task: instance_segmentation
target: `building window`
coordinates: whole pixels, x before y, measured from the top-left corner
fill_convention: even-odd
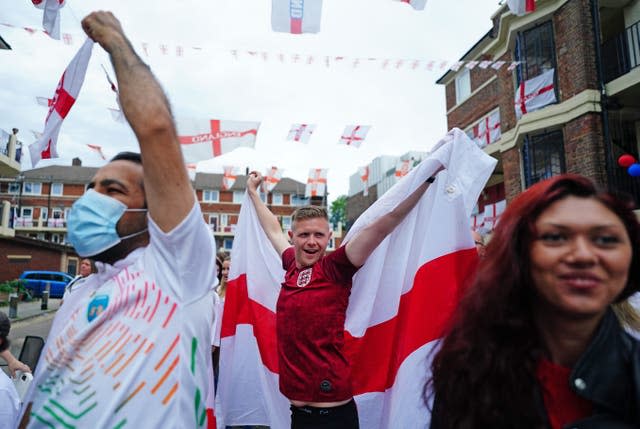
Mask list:
[[[48,218],[48,208],[46,207],[41,207],[40,210],[40,219],[42,219],[44,220]]]
[[[522,154],[525,185],[527,188],[541,180],[546,179],[565,172],[564,148],[562,131],[560,130],[533,136],[526,136],[522,150]]]
[[[470,71],[469,69],[463,68],[455,78],[456,102],[458,104],[465,100],[471,94]]]
[[[292,217],[290,216],[282,216],[282,227],[284,231],[287,231],[291,229],[291,225]]]
[[[217,190],[203,190],[203,196],[202,201],[205,202],[219,202],[219,191]]]
[[[272,204],[275,205],[283,205],[283,194],[281,193],[273,193],[272,196]]]
[[[63,183],[52,183],[51,186],[51,195],[54,196],[62,196],[63,194]]]
[[[223,227],[228,225],[229,223],[228,218],[228,214],[220,214],[220,225]]]
[[[309,198],[305,198],[304,195],[292,195],[291,204],[291,205],[296,206],[302,206],[309,205]]]
[[[66,269],[67,274],[71,275],[72,276],[76,276],[78,272],[78,258],[73,257],[69,257],[67,260],[67,271]]]
[[[215,232],[218,230],[218,215],[216,214],[209,214],[209,222],[208,222],[212,230]]]
[[[231,250],[233,245],[233,239],[231,238],[225,238],[223,241],[223,248],[226,250]]]
[[[32,219],[33,213],[33,208],[29,207],[22,207],[21,210],[21,217],[24,219]]]
[[[244,191],[233,191],[233,203],[239,204],[243,202],[242,201],[244,197]]]
[[[9,183],[8,186],[8,193],[11,194],[19,194],[20,189],[20,185],[21,184],[13,182],[15,183]]]
[[[56,244],[60,244],[61,242],[61,238],[59,234],[52,234],[51,237],[51,241]]]
[[[556,69],[555,49],[552,22],[548,21],[518,34],[516,41],[515,53],[514,57],[517,61],[521,61],[517,68],[516,79],[516,88],[522,80],[529,80],[551,69]]]
[[[40,195],[41,193],[41,183],[33,182],[25,182],[23,185],[23,194],[28,195]]]

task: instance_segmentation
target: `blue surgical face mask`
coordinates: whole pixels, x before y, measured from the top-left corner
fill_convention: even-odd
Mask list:
[[[124,240],[144,233],[147,229],[122,237],[117,234],[116,224],[126,211],[147,211],[147,209],[128,209],[125,204],[113,198],[90,189],[74,203],[69,213],[67,221],[68,230],[67,235],[69,241],[81,257],[89,257],[94,256],[116,245]]]

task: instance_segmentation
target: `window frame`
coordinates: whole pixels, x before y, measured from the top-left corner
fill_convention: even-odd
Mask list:
[[[203,189],[202,192],[202,202],[213,203],[221,202],[220,201],[220,191],[216,189]],[[206,198],[208,194],[209,198]]]
[[[540,181],[556,175],[561,174],[566,172],[566,164],[564,144],[564,136],[561,129],[554,130],[533,135],[526,135],[521,150],[523,182],[525,189]],[[555,155],[557,155],[557,159],[549,159]],[[539,163],[536,159],[540,159]]]
[[[456,101],[456,105],[460,104],[469,98],[472,92],[471,87],[471,81],[470,70],[464,66],[458,73],[455,78],[455,87]],[[462,90],[462,86],[463,82],[465,86],[465,90],[468,85],[468,91],[464,95]]]
[[[556,99],[558,99],[557,70],[557,65],[555,35],[552,20],[547,20],[525,30],[519,32],[516,36],[516,45],[514,51],[514,56],[515,60],[520,62],[517,66],[514,74],[515,80],[515,88],[518,88],[522,80],[526,81],[540,75],[546,71],[553,69],[557,71],[554,74],[554,88]],[[541,55],[535,56],[529,55],[529,48],[535,51],[546,49],[550,52],[550,57],[546,59],[550,65],[545,67],[545,62],[540,61]],[[546,47],[539,46],[543,43],[540,36],[549,35],[548,39],[550,46]]]
[[[60,182],[53,182],[51,183],[50,194],[53,196],[63,196],[64,192],[64,183]],[[59,188],[59,192],[54,192],[54,190],[56,187],[56,185],[59,185],[60,189]]]
[[[23,190],[22,194],[25,195],[41,195],[42,189],[42,183],[40,182],[24,182],[23,185]],[[27,191],[27,186],[31,186],[30,187],[29,191]],[[34,188],[38,188],[36,193]]]

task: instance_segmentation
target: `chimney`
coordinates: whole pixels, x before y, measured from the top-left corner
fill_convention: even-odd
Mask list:
[[[78,157],[76,157],[72,159],[72,166],[81,166],[82,164],[81,159]]]

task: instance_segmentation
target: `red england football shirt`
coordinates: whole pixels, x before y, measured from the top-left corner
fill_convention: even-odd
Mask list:
[[[280,390],[288,399],[309,402],[335,402],[345,400],[352,397],[350,364],[344,354],[344,326],[348,301],[352,284],[352,277],[358,269],[347,259],[344,245],[331,254],[322,258],[312,266],[298,269],[295,262],[295,252],[292,246],[282,253],[283,268],[287,271],[277,302],[276,321],[278,344]]]

